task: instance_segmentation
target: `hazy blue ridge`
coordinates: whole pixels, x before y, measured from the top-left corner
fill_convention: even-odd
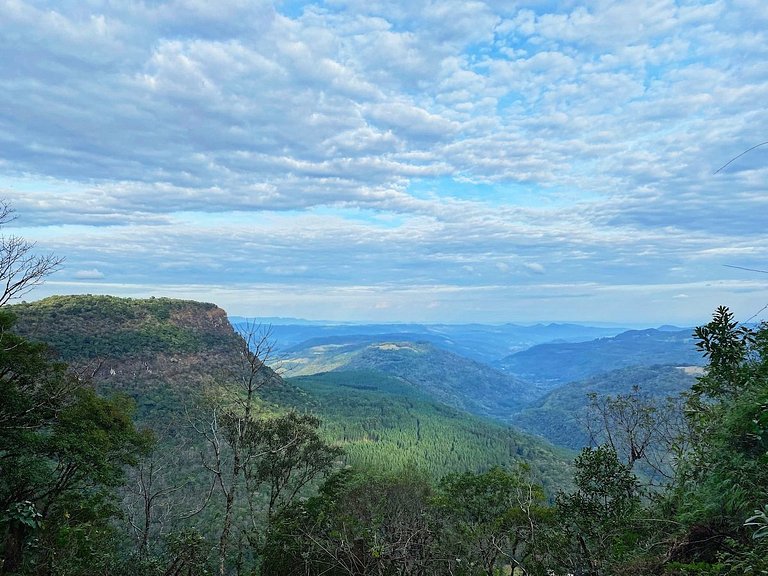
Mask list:
[[[668,365],[703,365],[704,359],[695,346],[692,330],[687,329],[675,331],[648,329],[626,331],[614,337],[601,338],[587,342],[569,343],[550,343],[537,345],[506,357],[495,366],[519,378],[533,382],[545,389],[552,389],[565,383],[579,380],[620,368],[633,366]]]
[[[601,337],[614,336],[626,329],[619,327],[601,327],[564,323],[537,324],[528,326],[513,324],[349,324],[318,323],[306,321],[284,323],[270,323],[269,327],[277,349],[285,353],[292,353],[297,347],[339,343],[339,339],[348,338],[361,342],[367,337],[371,343],[390,340],[404,341],[408,340],[429,342],[443,349],[484,363],[493,364],[513,353],[541,343],[557,341],[566,342],[581,342]],[[239,317],[230,317],[236,330],[244,331],[248,325],[247,321]]]

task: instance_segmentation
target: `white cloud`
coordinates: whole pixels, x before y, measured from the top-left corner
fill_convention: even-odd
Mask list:
[[[768,148],[754,150],[715,176],[713,171],[766,136],[768,114],[760,104],[768,98],[768,39],[763,14],[751,0],[674,2],[668,0],[526,3],[523,10],[503,2],[393,2],[334,0],[285,14],[281,3],[234,0],[213,5],[196,0],[177,0],[161,4],[64,4],[16,1],[0,5],[0,72],[5,81],[0,96],[0,194],[19,210],[16,229],[69,261],[61,281],[89,280],[77,274],[98,272],[119,285],[187,286],[212,280],[241,285],[261,276],[269,286],[292,280],[299,291],[322,285],[327,292],[351,286],[454,286],[464,294],[513,281],[527,288],[545,271],[551,282],[638,286],[732,279],[724,264],[765,267],[759,247],[766,246]],[[712,307],[711,290],[670,290],[666,299],[685,293],[687,313]],[[645,306],[594,308],[624,315],[671,309],[647,298]],[[550,304],[541,299],[541,318],[555,318],[566,310]],[[496,301],[497,309],[513,315],[515,307]],[[391,314],[407,310],[392,302]]]
[[[543,274],[546,272],[545,268],[542,264],[534,262],[529,263],[523,263],[523,267],[527,270],[533,273],[538,274]]]
[[[73,278],[81,280],[96,280],[104,278],[105,276],[102,272],[95,268],[91,269],[85,270],[79,270],[73,273]]]

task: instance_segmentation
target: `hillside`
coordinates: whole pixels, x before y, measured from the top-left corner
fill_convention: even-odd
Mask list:
[[[162,298],[136,299],[86,295],[82,296],[57,296],[30,303],[19,304],[8,308],[17,316],[16,331],[26,337],[47,343],[64,360],[74,368],[92,377],[98,388],[105,392],[118,391],[127,393],[136,400],[141,418],[160,419],[167,413],[177,411],[188,396],[200,393],[203,387],[226,376],[228,372],[239,360],[239,347],[242,341],[230,325],[223,310],[212,304]]]
[[[637,366],[615,370],[577,382],[568,383],[553,390],[521,411],[512,421],[515,426],[527,432],[539,435],[556,445],[574,450],[578,450],[587,445],[589,440],[584,425],[589,393],[595,393],[599,396],[608,395],[629,394],[634,387],[638,387],[641,393],[651,398],[664,399],[689,389],[696,379],[696,370],[667,366]]]
[[[568,483],[568,454],[541,440],[505,426],[444,405],[420,389],[396,377],[366,371],[347,371],[288,378],[285,386],[264,391],[264,399],[289,407],[322,415],[324,433],[342,446],[350,463],[372,469],[399,469],[411,466],[426,471],[436,479],[452,471],[479,470],[495,465],[507,465],[516,460],[529,461],[537,478],[552,490]]]
[[[589,342],[569,343],[551,343],[538,345],[504,358],[497,366],[505,372],[525,380],[531,381],[548,390],[569,382],[580,380],[616,369],[633,366],[672,365],[684,365],[699,366],[703,364],[702,355],[695,348],[691,330],[665,330],[649,329],[627,331],[610,338],[600,338]]]
[[[429,343],[404,341],[372,342],[370,338],[354,337],[350,338],[336,338],[334,343],[295,349],[284,361],[290,375],[304,375],[332,371],[371,371],[400,378],[448,405],[477,414],[508,420],[512,412],[516,411],[541,395],[541,390],[518,379],[475,361],[443,350]]]
[[[452,387],[441,395],[447,398],[461,387],[462,374],[481,391],[509,394],[512,378],[490,370],[497,382],[485,374],[489,369],[425,344],[417,350],[370,350],[346,370],[362,369],[354,373],[336,372],[305,378],[291,378],[292,386],[282,386],[280,378],[262,389],[263,399],[280,410],[291,408],[312,411],[324,421],[326,438],[345,446],[350,464],[364,466],[390,459],[391,465],[411,463],[441,474],[453,470],[479,469],[518,458],[529,459],[550,486],[564,478],[565,459],[551,446],[501,425],[488,422],[445,405],[425,382],[409,383],[399,374],[409,375],[415,380],[446,378]],[[104,392],[125,391],[137,401],[141,421],[164,427],[183,428],[185,419],[181,416],[185,406],[199,396],[203,389],[230,375],[230,369],[238,363],[241,340],[227,320],[224,311],[212,304],[166,299],[125,299],[106,296],[63,296],[11,307],[17,318],[17,332],[47,343],[76,368],[91,374],[98,388]],[[424,359],[435,365],[425,373]],[[464,401],[454,396],[456,405]],[[362,366],[375,367],[365,372]]]

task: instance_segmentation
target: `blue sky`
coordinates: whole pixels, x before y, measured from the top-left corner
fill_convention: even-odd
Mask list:
[[[231,314],[339,320],[466,322],[590,321],[647,324],[704,322],[721,303],[746,320],[768,303],[768,275],[728,266],[766,270],[768,146],[757,148],[715,174],[731,158],[768,138],[768,12],[763,0],[461,1],[329,0],[325,2],[273,2],[266,0],[77,1],[35,2],[0,1],[0,194],[19,215],[3,232],[36,241],[39,249],[65,257],[65,266],[26,299],[61,293],[105,293],[135,297],[168,296],[216,302]]]

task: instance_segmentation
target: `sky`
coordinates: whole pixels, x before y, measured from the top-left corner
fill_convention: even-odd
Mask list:
[[[1,231],[35,242],[38,251],[64,257],[64,266],[24,299],[80,293],[187,298],[216,303],[232,315],[291,317],[340,321],[495,322],[567,321],[694,325],[708,320],[717,305],[728,305],[740,320],[768,318],[768,192],[768,122],[768,9],[763,0],[520,0],[330,0],[317,2],[253,0],[40,1],[0,0],[0,193],[18,216]]]

